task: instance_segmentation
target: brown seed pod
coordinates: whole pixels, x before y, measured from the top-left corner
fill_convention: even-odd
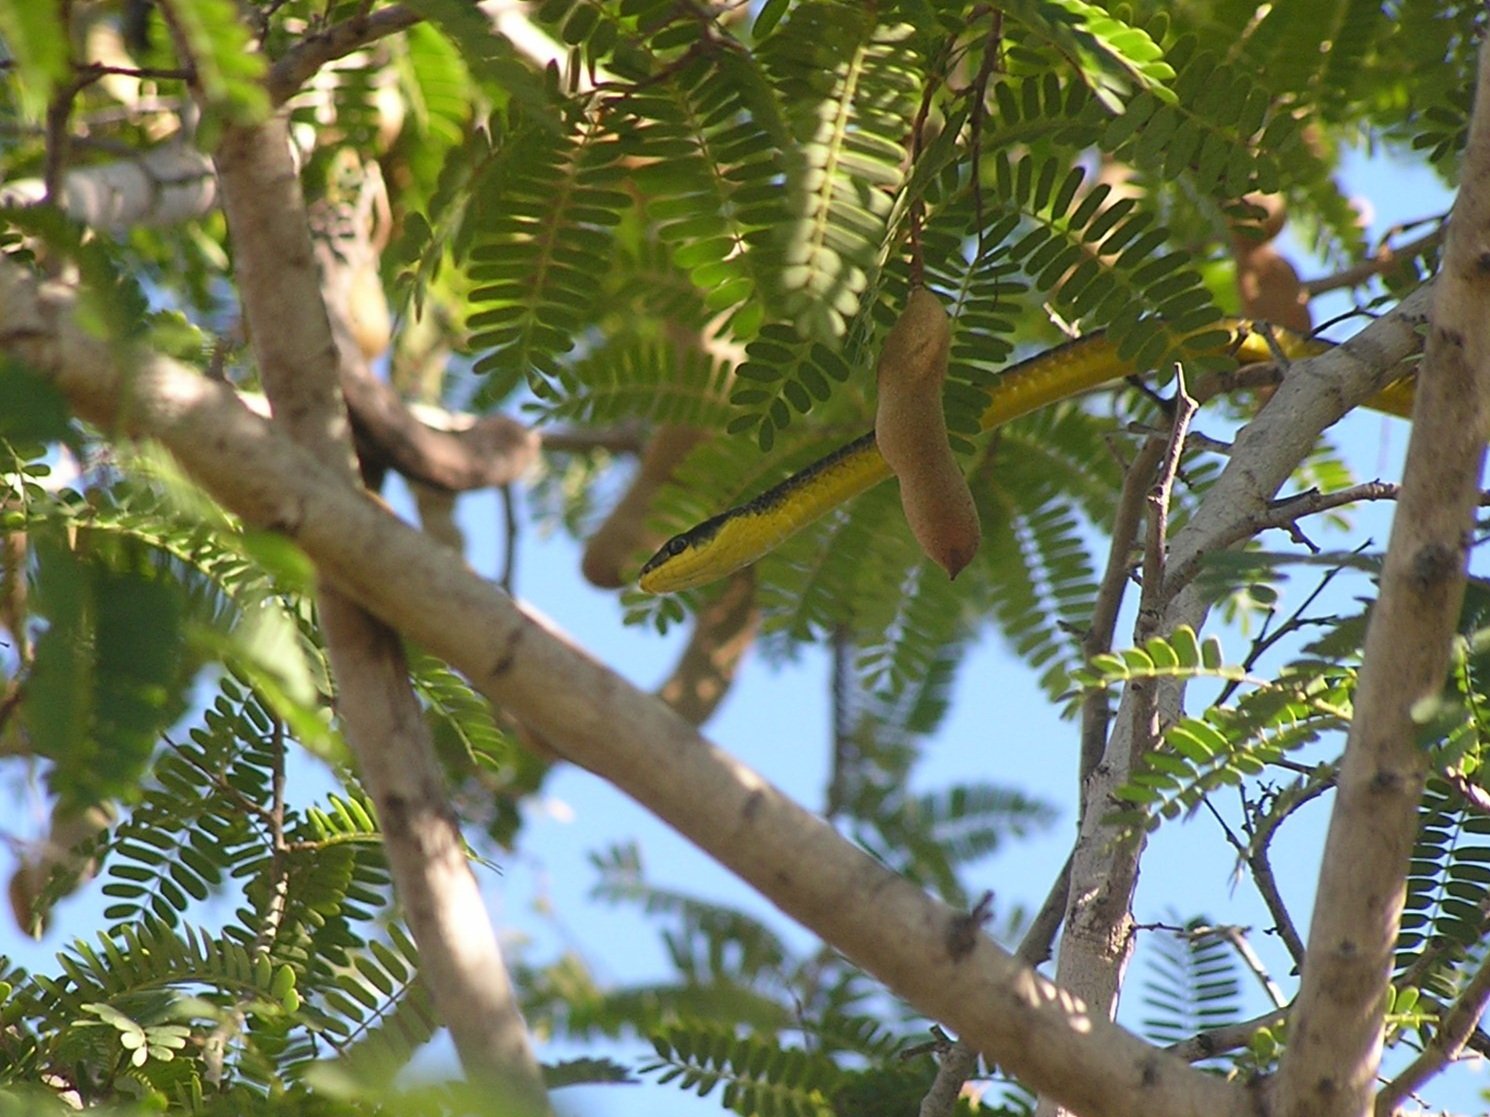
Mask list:
[[[878,396],[875,431],[878,450],[899,480],[902,504],[907,520],[924,553],[955,578],[974,556],[981,538],[981,528],[970,490],[951,450],[942,406],[942,391],[949,359],[950,321],[938,298],[925,288],[912,289],[902,314],[886,337],[877,366]]]
[[[1244,198],[1254,211],[1246,217],[1233,222],[1231,233],[1233,253],[1236,263],[1236,280],[1242,312],[1251,318],[1263,320],[1306,335],[1313,329],[1308,302],[1309,297],[1295,268],[1272,243],[1287,221],[1286,204],[1281,195],[1254,194]]]

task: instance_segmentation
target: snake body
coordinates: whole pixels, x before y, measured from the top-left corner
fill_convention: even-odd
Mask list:
[[[769,490],[668,540],[642,567],[638,586],[647,593],[671,593],[707,584],[758,560],[805,526],[893,475],[879,452],[871,431],[812,463]],[[1009,367],[988,390],[980,425],[985,432],[1059,401],[1099,387],[1134,372],[1103,331],[1068,342]],[[1228,320],[1221,324],[1228,336],[1214,351],[1232,352],[1243,364],[1274,360],[1273,344],[1285,358],[1305,358],[1329,349],[1329,343],[1274,329],[1269,334],[1245,320]],[[1377,409],[1400,415],[1410,414],[1412,391],[1410,380],[1391,384],[1369,402]]]

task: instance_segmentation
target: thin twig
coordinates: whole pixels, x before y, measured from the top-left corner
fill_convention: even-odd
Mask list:
[[[969,90],[971,105],[969,125],[969,165],[972,169],[971,186],[975,225],[977,232],[977,258],[982,259],[984,252],[984,221],[981,173],[981,153],[982,125],[987,112],[986,99],[989,82],[998,65],[999,47],[1001,42],[1003,13],[1001,9],[994,7],[989,31],[984,44],[984,52],[978,72]]]
[[[516,511],[512,484],[503,484],[499,489],[503,514],[504,537],[502,566],[498,582],[510,595],[514,591],[517,545],[520,527]]]
[[[1147,494],[1148,526],[1143,567],[1143,584],[1135,635],[1140,643],[1156,634],[1159,619],[1170,596],[1166,593],[1165,578],[1169,505],[1191,423],[1199,406],[1187,390],[1182,367],[1177,365],[1174,420],[1168,443],[1160,460],[1157,479]]]
[[[1372,258],[1327,276],[1305,281],[1302,286],[1311,297],[1335,290],[1360,286],[1372,279],[1396,271],[1414,257],[1422,255],[1442,242],[1446,226],[1440,217],[1429,220],[1439,221],[1438,226],[1426,234],[1396,248],[1383,244]]]
[[[1268,631],[1267,627],[1276,615],[1276,610],[1269,610],[1262,630],[1244,658],[1241,667],[1249,676],[1263,656],[1285,637],[1299,631],[1306,625],[1320,624],[1318,620],[1305,617],[1305,613],[1345,567],[1341,565],[1326,571],[1316,586],[1302,602],[1276,630]],[[1241,684],[1238,680],[1227,682],[1213,704],[1218,705],[1226,704]]]
[[[1217,933],[1231,945],[1247,968],[1253,975],[1276,1008],[1283,1008],[1288,1001],[1282,990],[1271,977],[1262,960],[1253,949],[1242,928],[1230,926],[1215,929]]]
[[[1169,1046],[1167,1051],[1189,1062],[1198,1062],[1232,1050],[1248,1046],[1258,1032],[1280,1026],[1287,1020],[1287,1008],[1279,1008],[1252,1019],[1204,1031]]]
[[[393,5],[370,14],[359,13],[350,19],[304,37],[272,66],[265,80],[266,89],[276,107],[293,96],[303,84],[326,64],[422,21],[423,16],[400,5]]]
[[[1106,565],[1093,606],[1091,623],[1082,642],[1082,658],[1088,662],[1097,655],[1111,651],[1117,618],[1130,576],[1131,555],[1143,517],[1144,500],[1163,453],[1164,442],[1156,437],[1145,441],[1125,473],[1123,487],[1115,513]],[[1079,774],[1083,781],[1100,761],[1106,746],[1110,712],[1109,700],[1105,689],[1093,689],[1083,698]]]
[[[851,630],[847,625],[839,625],[833,630],[831,646],[832,664],[831,686],[833,739],[830,776],[826,796],[825,817],[831,819],[844,809],[848,795],[849,769],[855,755],[851,703],[854,649]]]
[[[1413,1061],[1382,1088],[1375,1101],[1375,1117],[1392,1117],[1402,1100],[1440,1071],[1446,1064],[1459,1056],[1474,1033],[1490,999],[1490,957],[1481,961],[1469,983],[1444,1016],[1437,1032]]]
[[[1262,511],[1235,518],[1228,526],[1228,531],[1217,540],[1216,549],[1227,547],[1270,529],[1290,530],[1290,535],[1296,532],[1298,519],[1363,501],[1396,500],[1400,494],[1400,486],[1395,483],[1371,481],[1325,494],[1313,489],[1274,502]],[[1165,586],[1165,596],[1170,597],[1182,590],[1202,569],[1206,557],[1199,553],[1194,558],[1175,567],[1168,574],[1169,584]],[[1310,549],[1318,553],[1318,548],[1311,545]]]
[[[924,258],[922,242],[922,227],[924,220],[924,201],[918,194],[911,202],[908,217],[910,259],[908,277],[911,288],[924,284]],[[923,149],[923,134],[932,99],[938,84],[937,75],[930,74],[924,86],[920,102],[910,128],[910,162],[912,172],[919,162]]]
[[[1252,878],[1273,920],[1275,930],[1283,939],[1296,967],[1302,962],[1302,944],[1278,889],[1266,853],[1266,845],[1254,849],[1235,834],[1208,797],[1202,799],[1202,803],[1220,827],[1226,840],[1237,852],[1239,860],[1246,862],[1252,870]]]

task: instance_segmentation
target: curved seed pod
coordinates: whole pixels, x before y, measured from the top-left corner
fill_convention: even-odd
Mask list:
[[[914,469],[899,475],[901,500],[908,524],[924,553],[944,569],[952,580],[971,562],[981,542],[981,524],[968,484],[949,447],[943,442],[943,453],[930,454]]]
[[[1308,302],[1309,297],[1295,268],[1273,243],[1287,220],[1286,202],[1280,194],[1254,194],[1243,198],[1254,210],[1247,218],[1232,222],[1231,234],[1233,255],[1236,262],[1236,282],[1242,311],[1248,316],[1307,335],[1313,328]]]
[[[950,447],[941,397],[949,358],[950,320],[937,297],[922,287],[912,290],[899,319],[886,337],[877,366],[878,395],[875,434],[878,451],[899,479],[902,504],[907,520],[924,553],[955,578],[976,553],[981,537],[981,526],[969,488]]]
[[[662,539],[647,529],[647,519],[656,493],[703,435],[694,427],[667,425],[657,430],[642,453],[638,470],[625,493],[587,542],[582,561],[582,573],[591,584],[604,589],[619,588],[627,582],[622,572],[634,570],[633,561],[638,554],[655,549]]]

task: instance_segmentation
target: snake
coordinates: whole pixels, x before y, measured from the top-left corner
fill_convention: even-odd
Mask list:
[[[707,585],[759,560],[810,524],[893,475],[877,448],[873,430],[807,465],[772,488],[668,539],[641,568],[637,585],[648,594],[667,594]],[[986,390],[987,400],[980,418],[980,430],[987,432],[1050,405],[1131,375],[1135,371],[1106,331],[1097,331],[1049,349],[1008,367]],[[1308,358],[1331,348],[1333,343],[1244,319],[1225,319],[1219,324],[1225,338],[1207,351],[1231,353],[1241,364]],[[1387,386],[1368,401],[1368,406],[1395,415],[1411,415],[1412,381],[1406,377]]]

